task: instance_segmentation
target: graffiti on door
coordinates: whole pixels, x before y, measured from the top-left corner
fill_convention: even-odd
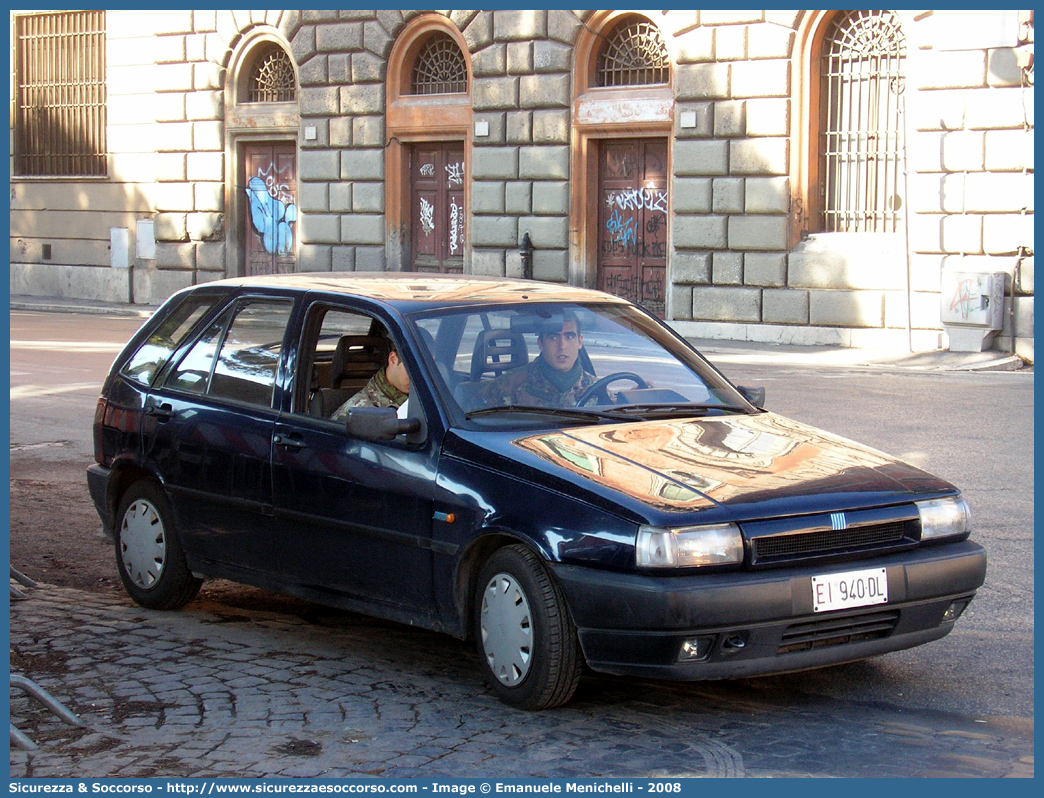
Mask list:
[[[664,316],[666,301],[666,271],[669,194],[667,186],[667,144],[665,139],[619,139],[605,142],[602,146],[599,177],[601,202],[598,225],[598,281],[601,289],[640,303],[659,316]]]
[[[463,227],[463,208],[459,206],[455,200],[451,200],[450,209],[449,251],[450,255],[456,255],[460,249],[463,239],[464,232]]]
[[[293,252],[294,240],[294,225],[297,219],[297,208],[289,182],[284,179],[273,163],[266,170],[258,169],[257,174],[248,178],[246,190],[248,198],[250,218],[253,228],[260,238],[266,252],[273,254],[288,254]]]
[[[449,185],[463,185],[464,165],[462,162],[448,164],[446,167],[447,177]]]
[[[612,192],[607,196],[607,204],[610,209],[617,208],[624,210],[638,210],[645,209],[667,213],[667,192],[663,190],[651,189],[630,189],[632,190]]]
[[[463,252],[466,246],[465,162],[463,156],[463,145],[459,142],[432,142],[415,145],[411,159],[411,231],[410,235],[411,268],[416,271],[463,272]]]
[[[434,217],[434,207],[427,199],[422,197],[420,200],[420,222],[422,230],[425,236],[429,236],[433,233],[435,228]]]

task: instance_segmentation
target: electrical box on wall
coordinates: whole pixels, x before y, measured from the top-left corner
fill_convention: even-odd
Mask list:
[[[944,272],[942,283],[942,296],[941,319],[944,324],[951,324],[976,326],[999,331],[1003,326],[1004,294],[1005,274],[999,273]]]
[[[1005,273],[943,272],[941,287],[941,320],[950,340],[950,351],[984,351],[1004,325],[1004,299]]]

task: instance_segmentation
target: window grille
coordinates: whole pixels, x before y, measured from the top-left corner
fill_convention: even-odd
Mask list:
[[[15,21],[15,173],[22,176],[103,176],[107,174],[106,111],[106,38],[105,11],[80,11],[16,16]]]
[[[261,53],[256,62],[251,76],[248,102],[293,102],[296,98],[296,80],[292,63],[286,52],[278,46],[274,46]]]
[[[603,87],[658,84],[668,83],[670,60],[662,34],[656,26],[648,22],[635,20],[621,24],[606,40],[598,57],[597,76],[598,85]]]
[[[412,72],[411,93],[423,95],[432,94],[461,93],[468,91],[467,66],[464,56],[456,42],[449,35],[438,33],[431,37],[419,55]]]
[[[822,50],[821,125],[821,182],[823,189],[824,229],[830,232],[895,232],[902,221],[902,136],[900,110],[905,83],[906,42],[897,18],[889,11],[854,11],[835,20],[825,37]]]

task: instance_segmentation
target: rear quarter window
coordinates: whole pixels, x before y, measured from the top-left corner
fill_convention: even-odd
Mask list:
[[[243,300],[216,320],[196,342],[166,380],[166,387],[191,393],[202,394],[263,407],[270,407],[284,338],[293,304],[290,300]]]
[[[127,361],[121,370],[121,374],[127,379],[149,387],[157,374],[168,361],[174,352],[192,331],[198,321],[219,301],[219,297],[189,297],[170,313],[167,317]]]

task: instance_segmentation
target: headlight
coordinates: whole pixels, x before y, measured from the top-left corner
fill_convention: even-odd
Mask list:
[[[963,497],[955,497],[916,502],[920,517],[922,541],[954,537],[965,537],[971,532],[971,519],[969,507]]]
[[[649,568],[679,568],[742,563],[743,559],[743,545],[741,532],[734,523],[708,525],[667,529],[648,526],[640,526],[636,538],[636,566]]]

